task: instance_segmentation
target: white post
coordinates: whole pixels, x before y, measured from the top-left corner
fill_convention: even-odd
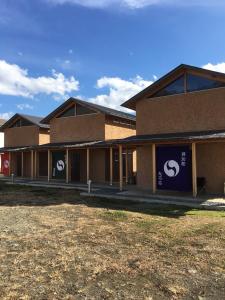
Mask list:
[[[87,184],[89,182],[90,178],[90,150],[91,149],[87,148]]]

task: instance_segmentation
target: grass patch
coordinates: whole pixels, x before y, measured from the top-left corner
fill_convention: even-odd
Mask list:
[[[109,221],[124,221],[128,219],[128,214],[124,211],[105,211],[100,214],[100,216]]]

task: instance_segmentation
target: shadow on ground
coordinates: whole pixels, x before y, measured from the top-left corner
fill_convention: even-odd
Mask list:
[[[98,198],[81,197],[78,191],[72,190],[66,190],[54,188],[39,188],[26,186],[14,185],[8,185],[4,183],[0,183],[0,206],[52,206],[65,204],[78,205],[85,205],[89,207],[102,208],[109,210],[120,210],[140,213],[150,215],[154,215],[172,218],[179,218],[184,216],[193,211],[197,211],[196,209],[192,209],[184,206],[172,205],[152,204],[135,202],[127,200],[118,200]],[[225,213],[220,215],[225,217]]]

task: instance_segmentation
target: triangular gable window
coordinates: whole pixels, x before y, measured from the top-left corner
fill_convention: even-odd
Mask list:
[[[57,117],[57,118],[66,117],[75,116],[75,106],[73,105],[74,106],[70,107],[63,112],[63,113],[58,116]]]
[[[175,94],[179,94],[184,93],[184,74],[177,79],[160,90],[153,95],[152,97],[158,97],[171,95]]]
[[[19,119],[10,126],[10,128],[19,127],[28,126],[32,126],[33,124],[29,121],[25,119],[21,119],[23,118]]]
[[[91,114],[96,113],[95,111],[84,106],[77,104],[76,105],[76,115],[80,115]]]
[[[222,82],[211,79],[197,75],[192,74],[188,73],[187,76],[187,92],[189,92],[201,90],[211,89],[225,86],[225,82]]]

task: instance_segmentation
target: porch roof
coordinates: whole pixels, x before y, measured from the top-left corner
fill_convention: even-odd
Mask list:
[[[148,143],[148,142],[152,143],[173,142],[189,142],[193,141],[212,140],[218,140],[225,139],[225,129],[223,130],[215,130],[205,131],[191,132],[169,133],[158,134],[146,135],[137,135],[131,136],[127,138],[119,140],[114,140],[113,143],[122,144],[137,144]]]
[[[9,152],[23,151],[36,150],[61,149],[86,148],[101,148],[113,146],[123,145],[127,145],[132,146],[145,144],[150,143],[166,143],[183,142],[185,143],[195,141],[195,142],[199,141],[210,140],[225,140],[225,129],[223,130],[217,130],[192,132],[170,133],[161,134],[145,135],[136,135],[132,136],[122,139],[118,139],[103,141],[80,141],[72,142],[50,143],[41,145],[31,146],[26,146],[8,147],[0,148],[0,153]]]

